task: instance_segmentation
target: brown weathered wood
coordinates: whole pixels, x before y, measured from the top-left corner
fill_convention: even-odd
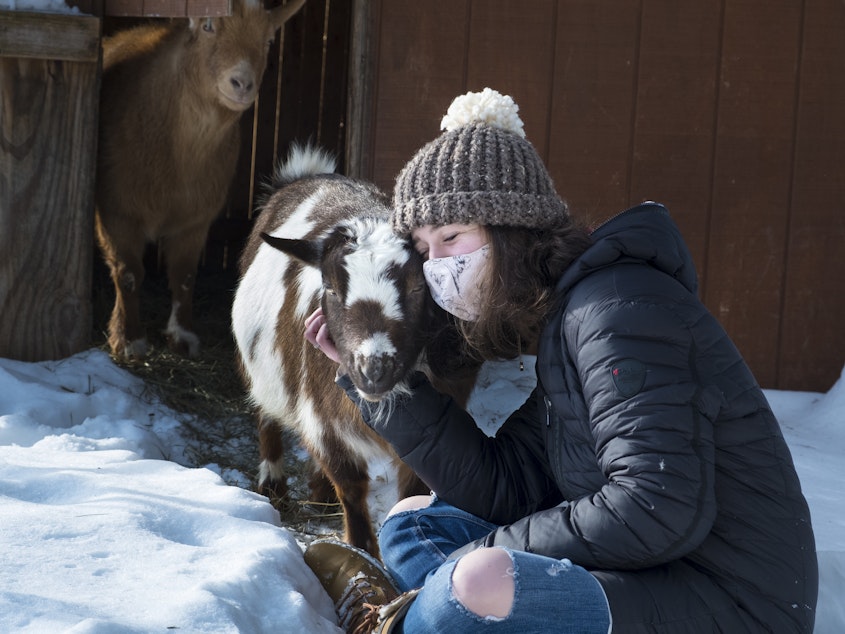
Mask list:
[[[82,62],[96,62],[99,54],[100,30],[100,21],[95,17],[60,13],[17,11],[0,11],[0,57],[19,58],[48,59]]]
[[[284,44],[284,59],[279,106],[280,117],[277,130],[277,146],[280,154],[286,155],[292,140],[301,143],[311,142],[323,146],[320,127],[321,103],[325,87],[323,83],[323,64],[324,58],[323,41],[326,12],[331,7],[324,2],[309,2],[295,17],[299,18],[286,33]]]
[[[347,86],[350,39],[351,5],[349,0],[334,0],[331,4],[325,22],[322,77],[323,82],[319,115],[319,137],[320,145],[328,149],[337,157],[340,173],[347,173],[345,158],[347,102],[348,93]]]
[[[530,11],[525,11],[525,5],[508,0],[487,0],[473,3],[468,36],[467,73],[464,91],[479,91],[487,87],[512,96],[519,106],[519,115],[524,122],[526,136],[544,160],[548,159],[549,126],[553,108],[552,91],[554,72],[554,58],[551,53],[554,49],[556,4],[554,0],[533,0]],[[445,113],[450,101],[446,100],[441,107],[441,116]]]
[[[379,27],[378,0],[353,0],[353,12],[351,20],[351,37],[348,70],[349,76],[347,105],[346,156],[346,173],[349,177],[368,179],[372,174],[372,137],[375,120],[372,114],[375,107],[375,95],[378,52],[378,37]]]
[[[466,84],[466,56],[469,19],[469,0],[434,0],[423,2],[412,0],[386,0],[381,2],[377,91],[373,145],[373,180],[386,191],[392,191],[394,180],[398,171],[424,143],[439,135],[439,122],[451,100],[464,91]]]
[[[93,246],[93,201],[99,80],[98,63],[2,58],[0,62],[0,90],[3,106],[0,110],[0,253],[0,315],[0,356],[33,361],[64,357],[89,347],[92,321],[91,292],[91,270]]]
[[[715,132],[721,22],[721,5],[716,2],[679,2],[675,0],[644,0],[640,40],[629,202],[630,206],[651,198],[665,204],[683,233],[699,272],[700,290],[703,296],[706,289],[706,258],[712,184],[713,149]]]
[[[820,0],[805,3],[805,9],[795,152],[793,166],[794,170],[784,284],[784,298],[777,386],[785,389],[827,391],[840,376],[845,360],[845,228],[845,83],[845,4],[837,0]]]
[[[637,53],[640,13],[638,3],[584,2],[580,0],[561,0],[558,5],[553,103],[548,164],[558,190],[569,202],[573,212],[591,221],[602,220],[625,208],[628,202],[630,160],[637,71]]]
[[[776,385],[786,239],[788,230],[794,143],[793,136],[796,112],[797,72],[800,44],[801,8],[791,1],[750,0],[743,3],[726,3],[724,16],[711,222],[707,260],[707,288],[704,301],[723,325],[746,360],[760,383],[766,386]]]

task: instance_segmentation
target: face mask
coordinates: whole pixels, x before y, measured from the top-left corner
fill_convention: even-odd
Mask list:
[[[423,271],[433,299],[441,308],[465,321],[475,321],[479,314],[479,298],[480,285],[489,256],[489,245],[484,245],[479,249],[468,254],[432,259],[424,262]]]

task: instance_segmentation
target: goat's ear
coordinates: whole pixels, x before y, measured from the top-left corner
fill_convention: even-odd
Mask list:
[[[262,231],[261,237],[268,245],[291,256],[296,258],[306,264],[313,266],[319,266],[322,253],[321,244],[316,241],[311,241],[303,239],[290,239],[274,237]]]
[[[288,0],[285,4],[270,10],[269,15],[269,22],[277,28],[280,27],[297,12],[303,5],[306,0]]]

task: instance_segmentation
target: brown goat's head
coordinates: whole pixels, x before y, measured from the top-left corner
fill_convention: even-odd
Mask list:
[[[261,0],[234,0],[232,16],[213,18],[191,18],[189,26],[197,54],[197,58],[205,67],[200,70],[210,79],[208,91],[215,91],[218,102],[225,108],[238,112],[246,110],[254,103],[266,65],[268,49],[280,27],[304,4],[304,0],[290,0],[285,4],[270,10],[264,10]]]
[[[318,240],[277,238],[264,234],[263,239],[274,247],[321,271],[323,286],[322,306],[330,334],[336,345],[343,364],[362,397],[376,402],[402,387],[402,381],[415,364],[425,342],[429,324],[430,298],[423,275],[421,257],[406,240],[394,235],[386,219],[356,218],[341,222]]]

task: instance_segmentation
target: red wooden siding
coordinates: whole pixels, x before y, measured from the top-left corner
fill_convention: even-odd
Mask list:
[[[343,172],[369,179],[390,192],[396,173],[420,146],[438,135],[440,119],[454,96],[489,86],[516,97],[528,136],[547,163],[560,193],[578,216],[593,224],[647,198],[665,203],[684,233],[699,271],[701,297],[726,328],[765,388],[825,391],[837,380],[845,361],[845,295],[839,272],[845,269],[845,15],[842,0],[532,0],[528,3],[496,0],[311,0],[285,27],[283,44],[274,46],[257,107],[244,118],[241,165],[228,208],[212,229],[204,261],[205,268],[232,267],[250,226],[261,185],[292,141],[312,141],[337,153]]]
[[[845,3],[837,0],[728,0],[704,3],[693,0],[533,0],[529,4],[488,0],[374,0],[372,34],[377,39],[371,146],[361,154],[372,158],[359,172],[389,190],[398,171],[416,149],[439,134],[439,121],[453,97],[489,86],[516,97],[529,138],[547,162],[559,191],[576,214],[594,223],[646,198],[666,203],[686,237],[699,270],[702,298],[728,331],[765,388],[826,390],[837,380],[845,360],[845,295],[838,273],[845,268]]]

